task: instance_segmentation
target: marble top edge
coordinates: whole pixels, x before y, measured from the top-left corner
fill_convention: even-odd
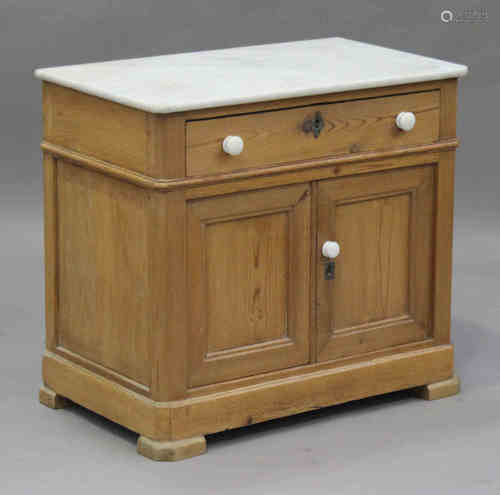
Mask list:
[[[463,65],[342,38],[327,38],[164,55],[37,69],[33,74],[39,79],[152,113],[170,113],[238,104],[262,102],[272,100],[420,82],[465,76],[469,69]]]

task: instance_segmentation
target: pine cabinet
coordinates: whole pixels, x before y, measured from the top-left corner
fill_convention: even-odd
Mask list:
[[[155,460],[178,460],[205,452],[207,434],[397,390],[408,389],[429,400],[458,393],[450,328],[453,210],[457,80],[468,71],[464,66],[338,38],[319,40],[37,70],[35,75],[43,81],[44,139],[46,348],[44,353],[40,402],[55,409],[75,402],[138,433],[138,452]]]

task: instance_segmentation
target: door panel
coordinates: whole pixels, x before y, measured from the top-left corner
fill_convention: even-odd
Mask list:
[[[318,360],[323,361],[365,353],[383,348],[426,339],[432,334],[431,309],[431,285],[434,212],[434,165],[324,181],[319,185],[318,248],[328,239],[340,243],[340,253],[335,262],[335,279],[325,280],[326,259],[321,257],[318,266]]]
[[[310,194],[309,185],[292,186],[188,201],[188,282],[190,290],[190,341],[189,386],[198,386],[289,367],[309,362],[310,236]]]
[[[287,307],[287,282],[284,276],[287,272],[288,260],[288,214],[284,212],[209,224],[205,227],[208,292],[207,318],[208,356],[216,352],[279,339],[287,337],[286,319]]]
[[[409,225],[411,202],[411,193],[404,193],[393,196],[386,196],[369,200],[343,203],[337,206],[336,217],[336,225],[337,237],[342,246],[342,260],[339,264],[335,286],[336,291],[342,294],[342,299],[333,298],[333,327],[343,329],[409,314],[408,272],[409,260]],[[357,267],[360,276],[353,279],[353,273],[347,267]]]

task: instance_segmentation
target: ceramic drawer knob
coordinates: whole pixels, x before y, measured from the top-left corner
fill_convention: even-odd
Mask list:
[[[243,139],[239,136],[227,136],[224,140],[222,144],[223,149],[228,155],[236,156],[242,153],[244,146]]]
[[[415,114],[412,112],[400,112],[396,118],[396,124],[398,128],[402,130],[407,132],[412,130],[415,124],[416,120]]]
[[[333,259],[337,257],[339,255],[340,251],[340,246],[337,242],[333,241],[327,241],[323,243],[322,248],[322,255],[327,258]]]

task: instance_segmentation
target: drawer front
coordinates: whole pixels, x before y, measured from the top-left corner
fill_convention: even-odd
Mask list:
[[[187,122],[186,136],[187,150],[187,175],[192,176],[235,171],[248,168],[266,167],[281,163],[347,153],[389,149],[434,142],[439,138],[439,90],[416,93],[295,108]],[[230,155],[223,150],[222,143],[227,136],[239,136],[243,141],[243,149],[239,155]],[[417,120],[412,130],[404,131],[398,128],[395,121],[399,112],[413,112]],[[314,121],[318,111],[321,115],[323,126],[318,136],[313,131],[305,132],[304,123]]]

